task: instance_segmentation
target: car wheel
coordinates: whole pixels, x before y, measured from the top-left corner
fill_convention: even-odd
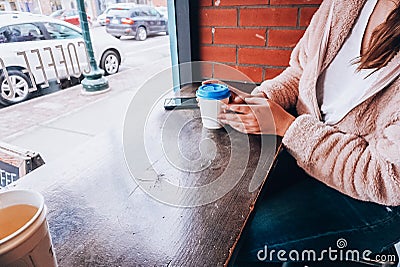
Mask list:
[[[136,34],[136,40],[142,41],[146,40],[147,36],[147,32],[145,28],[142,26],[138,28]]]
[[[122,37],[120,36],[114,36],[115,38],[120,39]]]
[[[28,89],[32,87],[32,84],[28,76],[22,72],[18,70],[9,70],[8,72],[9,80],[12,86],[8,82],[4,73],[1,74],[0,79],[0,91],[1,89],[0,98],[0,103],[7,105],[18,103],[23,101],[28,98],[30,93]]]
[[[109,75],[117,73],[119,69],[120,64],[120,60],[118,55],[115,51],[111,50],[107,50],[103,55],[100,62],[100,68],[101,68],[105,71],[105,75]]]

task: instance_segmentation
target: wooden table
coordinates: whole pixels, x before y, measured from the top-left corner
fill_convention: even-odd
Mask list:
[[[229,129],[209,131],[202,127],[199,110],[188,110],[164,111],[160,102],[148,120],[146,142],[150,160],[149,170],[157,173],[157,180],[146,180],[139,186],[140,177],[133,178],[125,161],[121,130],[115,129],[101,134],[75,151],[46,164],[18,181],[15,185],[9,188],[27,188],[37,190],[43,194],[49,210],[48,219],[59,266],[222,266],[227,265],[241,233],[259,193],[263,182],[272,165],[279,143],[274,136],[248,136]],[[216,195],[212,192],[199,202],[197,198],[202,198],[199,190],[191,197],[181,199],[181,205],[162,203],[167,201],[158,199],[141,189],[157,188],[162,189],[167,185],[163,181],[183,187],[200,187],[215,181],[219,176],[224,178],[216,186],[208,187],[218,193],[225,192],[223,186],[233,187],[225,194],[212,201]],[[187,162],[177,167],[167,152],[159,157],[158,151],[161,145],[169,152],[177,148],[167,142],[169,132],[165,134],[165,121],[173,114],[186,122],[174,140]],[[132,135],[133,142],[124,144],[127,146],[143,144],[143,140]],[[203,164],[207,167],[196,171],[193,162]]]

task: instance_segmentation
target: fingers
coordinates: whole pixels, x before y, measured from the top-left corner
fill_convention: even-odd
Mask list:
[[[231,105],[224,105],[220,106],[223,107],[221,108],[227,111],[232,111],[238,113],[246,114],[251,112],[251,107],[247,106],[249,105],[233,104],[229,104]]]
[[[234,129],[240,132],[245,133],[246,133],[246,129],[244,125],[242,124],[244,123],[240,123],[231,121],[224,120],[220,120],[222,123],[230,126]]]
[[[252,97],[250,98],[245,98],[245,102],[248,104],[259,105],[265,105],[269,106],[269,103],[267,99],[266,98],[258,97]]]
[[[259,124],[256,118],[251,114],[241,114],[229,113],[225,113],[220,115],[219,114],[219,119],[224,122],[223,123],[231,125],[236,125],[240,124],[244,125],[245,128],[249,128],[258,127]]]
[[[245,102],[243,97],[239,96],[232,92],[231,93],[230,101],[229,102],[233,104],[244,104]]]
[[[221,81],[217,79],[210,79],[202,82],[202,85],[210,84],[214,83],[215,84],[219,84],[226,85],[229,89],[231,93],[230,101],[231,103],[240,104],[245,103],[245,98],[250,97],[251,97],[251,94],[246,93],[240,90]]]
[[[240,90],[234,87],[228,85],[228,89],[229,88],[231,92],[235,93],[236,95],[240,95],[244,93],[245,92],[243,92]]]
[[[243,133],[252,134],[271,133],[275,131],[275,125],[270,121],[273,121],[273,116],[271,116],[271,103],[269,103],[267,99],[263,98],[258,98],[249,100],[248,98],[245,99],[251,103],[241,104],[234,104],[222,105],[222,109],[224,110],[224,113],[220,114],[219,118],[222,123],[230,125],[234,129]]]
[[[232,111],[238,113],[245,114],[254,113],[254,110],[260,106],[261,105],[265,106],[265,107],[269,108],[269,104],[267,100],[265,98],[265,101],[261,101],[261,99],[257,104],[257,101],[253,101],[253,103],[252,104],[246,103],[248,104],[234,104],[224,105],[226,104],[221,105],[221,108],[226,111]]]
[[[221,80],[214,79],[210,79],[208,80],[202,81],[202,85],[209,84],[226,84],[220,81]]]
[[[259,134],[261,133],[259,129],[259,127],[245,125],[245,124],[240,122],[234,121],[221,120],[220,119],[221,123],[228,125],[234,129],[240,132],[247,134]]]

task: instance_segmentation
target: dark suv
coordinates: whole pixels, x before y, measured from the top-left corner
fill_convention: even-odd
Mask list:
[[[110,34],[119,39],[122,36],[135,36],[136,40],[144,41],[149,34],[164,32],[168,33],[167,19],[154,8],[146,5],[136,5],[131,7],[118,7],[112,8],[108,11],[106,21],[106,31]]]

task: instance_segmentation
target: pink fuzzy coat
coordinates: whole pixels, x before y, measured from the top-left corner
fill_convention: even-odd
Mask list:
[[[400,80],[398,76],[400,72],[400,53],[398,53],[384,69],[375,82],[357,105],[337,124],[329,126],[322,122],[316,96],[316,85],[318,77],[329,64],[338,52],[346,37],[349,33],[366,0],[325,0],[314,16],[305,34],[292,53],[289,67],[280,75],[274,79],[266,81],[256,88],[254,92],[263,92],[270,98],[285,108],[296,106],[299,115],[283,137],[283,144],[296,159],[299,165],[312,176],[333,188],[341,192],[357,199],[395,206],[400,205]]]

